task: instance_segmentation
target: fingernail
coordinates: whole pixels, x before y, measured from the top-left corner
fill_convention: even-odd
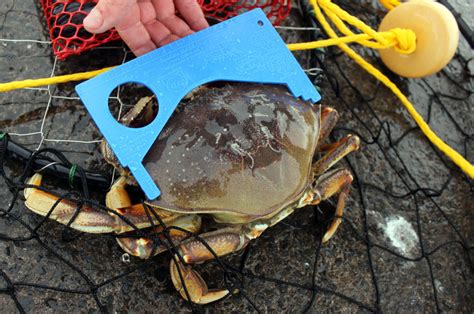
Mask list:
[[[84,20],[84,25],[86,29],[94,30],[98,29],[102,26],[103,22],[103,18],[102,15],[99,10],[95,9],[93,9]]]
[[[145,54],[157,48],[154,44],[150,43],[150,44],[144,46],[140,48],[133,51],[133,52],[137,57]]]

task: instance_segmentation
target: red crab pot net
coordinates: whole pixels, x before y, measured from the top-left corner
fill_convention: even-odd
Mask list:
[[[71,55],[76,55],[92,48],[120,38],[117,32],[113,29],[101,34],[92,34],[86,31],[83,26],[83,20],[96,4],[99,0],[41,0],[41,4],[49,30],[53,50],[55,55],[62,60]],[[269,19],[275,25],[281,23],[289,14],[291,7],[291,0],[197,0],[206,16],[219,20],[225,20],[249,10],[256,8],[262,8]]]
[[[225,20],[242,13],[257,8],[261,8],[266,14],[269,19],[274,25],[278,25],[289,15],[291,8],[291,0],[198,0],[199,3],[205,15],[220,20]]]
[[[92,48],[120,38],[117,32],[113,30],[100,34],[92,34],[86,31],[83,26],[83,20],[96,4],[98,0],[41,0],[41,3],[49,31],[54,53],[60,59],[64,59],[71,55],[76,55]]]

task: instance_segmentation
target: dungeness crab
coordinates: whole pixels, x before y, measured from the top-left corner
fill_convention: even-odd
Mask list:
[[[219,86],[208,86],[191,93],[182,103],[165,128],[144,160],[145,167],[158,184],[162,194],[158,199],[134,206],[125,188],[129,184],[136,183],[126,170],[119,168],[121,175],[106,196],[106,205],[113,210],[108,213],[85,205],[76,217],[76,205],[62,199],[48,217],[78,230],[93,233],[125,233],[134,229],[117,216],[117,212],[140,229],[159,225],[159,219],[168,225],[183,228],[170,231],[170,236],[181,258],[172,260],[170,266],[172,281],[183,297],[202,304],[217,300],[230,293],[226,289],[210,290],[199,274],[191,268],[191,264],[199,263],[240,250],[264,231],[289,215],[298,208],[319,203],[333,196],[337,196],[336,216],[323,237],[326,242],[334,233],[339,225],[352,180],[350,172],[345,169],[331,169],[336,162],[359,147],[359,138],[350,135],[335,143],[324,144],[338,117],[335,110],[295,99],[284,86],[237,83],[224,83]],[[167,249],[160,246],[156,247],[148,237],[117,237],[120,246],[127,252],[144,259]],[[40,215],[46,216],[59,198],[34,188],[27,188],[25,194],[27,207]],[[136,126],[147,116],[148,100],[143,98],[121,121],[126,124]],[[198,239],[189,236],[183,229],[196,233],[200,232],[202,215],[208,215],[218,223],[220,229],[200,234],[212,252]],[[106,160],[118,167],[115,158],[106,145],[102,145]],[[35,174],[28,183],[36,185],[41,184],[41,174]],[[147,205],[153,208],[159,218],[146,212]],[[316,152],[323,156],[314,161]]]

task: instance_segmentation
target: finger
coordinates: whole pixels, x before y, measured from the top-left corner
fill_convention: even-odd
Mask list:
[[[159,42],[158,46],[160,46],[160,47],[168,44],[174,41],[179,39],[181,37],[179,37],[174,34],[171,34],[165,38],[160,42]]]
[[[133,53],[137,56],[139,56],[149,52],[157,48],[152,39],[150,35],[144,25],[139,22],[130,27],[122,29],[117,29],[121,37]]]
[[[153,50],[157,47],[152,40],[147,30],[141,21],[141,15],[140,8],[135,1],[134,5],[127,7],[127,12],[126,16],[118,21],[115,25],[116,29],[123,40],[134,54],[137,56],[139,56]]]
[[[192,31],[188,25],[182,20],[176,16],[175,9],[174,5],[172,0],[152,0],[155,14],[155,19],[159,21],[163,24],[173,33],[180,37],[183,37],[192,33]]]
[[[153,43],[147,43],[147,45],[144,45],[134,50],[131,51],[138,57],[145,54],[150,52],[156,49],[158,47]]]
[[[92,10],[84,20],[84,26],[86,30],[92,33],[101,33],[106,31],[117,25],[129,12],[129,8],[136,4],[136,0],[100,0],[93,10]]]
[[[172,15],[176,15],[176,11],[175,6],[173,0],[152,0],[153,5],[155,9],[156,19],[161,20],[166,18]]]
[[[148,32],[151,37],[151,39],[155,44],[156,46],[160,46],[160,42],[172,34],[170,30],[163,24],[160,22],[155,20],[153,23],[149,23],[145,25],[146,28]]]
[[[159,21],[162,23],[174,34],[180,37],[184,37],[194,32],[191,29],[185,22],[175,15],[174,15],[162,20]]]
[[[138,4],[140,11],[140,18],[143,24],[151,23],[157,19],[157,16],[155,8],[151,0],[146,1],[142,0],[139,0]]]
[[[209,26],[199,5],[196,0],[175,0],[175,5],[178,12],[182,15],[184,19],[188,24],[194,31],[198,31],[203,29]]]

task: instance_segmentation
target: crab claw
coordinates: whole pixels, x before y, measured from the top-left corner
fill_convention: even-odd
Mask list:
[[[60,200],[58,197],[38,189],[32,187],[28,187],[24,189],[25,203],[28,208],[38,214],[47,217],[64,224],[69,224],[71,221],[70,227],[80,231],[91,233],[107,233],[116,231],[120,226],[117,225],[117,219],[106,212],[95,209],[87,205],[81,207],[73,202],[64,199]],[[28,180],[28,185],[41,186],[42,174],[36,173]],[[79,209],[79,212],[75,218],[74,217]]]
[[[173,284],[177,290],[185,300],[188,300],[188,295],[193,303],[202,304],[210,303],[221,299],[230,293],[227,289],[209,290],[206,283],[201,276],[188,265],[184,265],[179,262],[176,264],[173,258],[170,263],[170,272]]]

